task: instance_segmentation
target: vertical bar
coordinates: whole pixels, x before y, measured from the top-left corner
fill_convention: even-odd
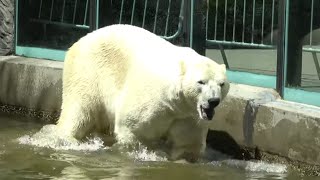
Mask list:
[[[215,27],[214,40],[216,40],[217,36],[217,27],[218,13],[218,6],[219,2],[218,4],[219,0],[216,0],[216,4],[215,19]]]
[[[181,0],[181,7],[179,17],[179,24],[182,23],[180,26],[182,25],[183,27],[182,29],[185,36],[183,39],[183,46],[187,47],[191,47],[192,46],[191,41],[192,43],[191,37],[192,39],[192,33],[191,35],[192,29],[193,18],[192,14],[191,9],[192,11],[191,5],[192,7],[192,0]]]
[[[148,0],[145,0],[145,3],[143,17],[142,28],[144,28],[145,22],[146,12]]]
[[[286,0],[280,0],[279,3],[278,11],[279,13],[278,18],[278,22],[279,38],[277,48],[277,76],[276,89],[282,98],[284,95],[284,86],[286,79],[286,68],[287,48],[287,44],[288,24],[288,10],[289,2]]]
[[[42,0],[40,0],[40,4],[38,17],[40,20],[42,9]]]
[[[312,0],[311,3],[311,13],[310,28],[310,38],[309,45],[312,46],[313,32],[313,21],[314,7],[314,0]]]
[[[232,40],[235,41],[235,31],[236,17],[236,12],[237,0],[234,0],[234,10],[233,14],[234,12],[233,23],[233,36]]]
[[[75,0],[74,10],[73,15],[73,22],[72,20],[73,24],[75,23],[75,19],[77,7],[77,0]]]
[[[265,0],[263,0],[262,11],[262,21],[261,19],[262,23],[262,27],[260,28],[262,28],[261,33],[261,44],[263,44],[264,30],[264,22],[265,8]]]
[[[124,0],[122,0],[121,4],[120,15],[119,20],[119,24],[121,24],[122,20],[122,16],[124,3]]]
[[[253,6],[252,21],[252,28],[251,39],[251,43],[253,43],[254,39],[254,29],[255,15],[255,0],[253,0]]]
[[[245,29],[245,24],[246,10],[246,0],[244,0],[243,3],[243,20],[242,35],[242,42],[244,42],[244,39],[245,35],[244,37]]]
[[[165,36],[167,36],[168,25],[170,13],[171,5],[171,0],[169,0],[168,4],[169,2],[168,7],[166,20],[165,31]]]
[[[312,52],[313,58],[315,65],[316,70],[317,72],[318,78],[320,81],[320,67],[319,62],[317,57],[317,53],[316,52]]]
[[[97,16],[97,1],[99,0],[90,0],[89,3],[90,3],[89,6],[90,7],[89,12],[89,23],[90,31],[93,31],[97,29],[97,20],[96,22]]]
[[[96,25],[96,29],[100,28],[99,27],[99,13],[100,1],[98,0],[96,0],[96,18],[95,16],[96,22],[95,21]]]
[[[52,0],[50,13],[50,17],[49,19],[51,22],[53,9],[54,1],[54,0]]]
[[[191,11],[191,17],[193,17],[193,24],[191,24],[192,29],[192,37],[193,35],[192,45],[191,47],[199,54],[205,56],[206,48],[205,26],[206,22],[205,16],[205,12],[207,9],[207,0],[192,0],[191,7],[193,8]]]
[[[209,17],[209,13],[210,1],[207,1],[206,17],[206,40],[208,40],[208,27]]]
[[[155,33],[156,30],[157,18],[159,6],[159,0],[157,0],[156,9],[156,11],[154,21],[153,33]]]
[[[133,5],[132,9],[131,18],[130,24],[132,25],[133,24],[134,14],[135,8],[136,0],[133,0]]]
[[[190,47],[193,48],[193,33],[194,19],[194,15],[193,17],[194,13],[194,0],[191,0],[190,11],[190,17],[191,15],[190,20],[191,18],[190,22],[191,26],[190,24]]]
[[[62,14],[61,17],[61,22],[63,22],[64,18],[65,4],[65,0],[63,0]]]
[[[227,8],[228,0],[225,0],[225,9],[224,24],[224,32],[223,39],[225,42],[226,38],[226,30],[227,16]]]
[[[275,0],[272,0],[272,15],[271,30],[271,44],[273,44],[273,41],[274,37],[273,39],[274,33],[273,35],[274,31],[274,28],[273,30],[274,24],[274,12]]]
[[[83,25],[85,25],[87,18],[88,6],[88,2],[89,0],[86,1],[85,12],[83,13],[85,13]]]

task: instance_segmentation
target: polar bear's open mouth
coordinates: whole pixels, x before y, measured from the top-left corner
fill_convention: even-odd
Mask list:
[[[213,117],[215,113],[214,108],[212,107],[204,108],[201,104],[200,107],[200,113],[201,113],[200,115],[202,119],[208,120],[212,120]]]

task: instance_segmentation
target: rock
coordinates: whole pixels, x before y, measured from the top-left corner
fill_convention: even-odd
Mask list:
[[[0,0],[0,47],[0,55],[6,55],[11,54],[13,53],[14,45],[14,0]]]

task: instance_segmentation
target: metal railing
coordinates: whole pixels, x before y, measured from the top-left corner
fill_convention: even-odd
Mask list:
[[[120,4],[121,7],[114,7],[119,9],[119,19],[116,19],[117,23],[124,24],[133,24],[149,30],[165,39],[170,40],[176,38],[182,34],[183,21],[185,0],[180,0],[176,1],[168,0],[164,1],[156,0],[141,0],[137,2],[136,0],[122,0]],[[90,29],[89,21],[90,7],[89,9],[90,0],[38,0],[37,2],[39,7],[35,16],[30,19],[31,21],[46,24],[60,25],[61,26]],[[146,18],[151,19],[148,16],[147,12],[151,12],[149,11],[154,10],[153,24],[152,29],[146,27]],[[143,4],[143,12],[142,19],[135,18],[138,10],[141,11],[141,8],[137,7],[137,3]],[[163,24],[160,23],[160,10],[162,15],[161,18],[165,17],[165,23]],[[164,31],[160,33],[156,31],[159,26],[164,27]],[[172,6],[179,3],[179,12],[176,11],[176,7]],[[134,22],[136,20],[143,22],[139,25]],[[130,6],[124,6],[130,3],[132,4],[131,9],[127,8]],[[130,12],[130,17],[125,15]],[[173,23],[172,19],[178,19]],[[99,1],[97,1],[97,6],[99,6]],[[99,15],[96,15],[96,18],[99,18]],[[128,17],[130,21],[126,21]],[[119,1],[113,3],[115,4],[119,2]],[[148,22],[149,24],[152,22]]]
[[[277,25],[277,18],[278,2],[274,0],[265,1],[267,0],[208,0],[208,7],[206,15],[206,42],[207,46],[217,45],[220,49],[223,60],[228,69],[229,67],[228,61],[224,51],[227,46],[234,46],[242,48],[256,48],[271,49],[276,48],[275,44],[277,41],[278,36]],[[305,37],[304,42],[302,49],[303,51],[312,53],[312,55],[318,76],[320,80],[320,65],[317,57],[317,53],[320,53],[320,49],[319,42],[315,42],[314,35],[315,8],[319,8],[314,6],[314,0],[311,0],[310,8],[311,12],[310,19],[310,25],[308,33]],[[317,36],[320,36],[320,30],[319,32]]]
[[[143,9],[138,9],[136,0],[131,0],[132,5],[130,10],[129,8],[125,9],[124,7],[126,1],[128,4],[128,0],[121,0],[121,4],[118,23],[123,25],[123,23],[128,24],[139,26],[143,28],[147,29],[163,38],[169,40],[176,38],[182,34],[183,21],[185,0],[176,1],[168,0],[142,0],[138,1]],[[146,21],[148,10],[149,7],[149,14],[153,10],[153,20],[149,23],[153,26],[146,27]],[[178,8],[179,8],[179,13],[175,14],[176,11],[174,11],[173,4],[180,4]],[[137,10],[140,10],[142,17],[134,19],[136,14],[137,14]],[[171,26],[169,22],[172,17],[178,20]],[[162,25],[159,19],[160,15],[160,10],[162,15],[161,18],[166,20]],[[157,32],[157,28],[160,25],[164,29],[161,33]],[[169,28],[174,29],[169,35]],[[134,20],[136,20],[140,23],[135,23]],[[128,16],[124,16],[127,12]],[[162,6],[160,7],[160,2]]]
[[[58,0],[41,0],[37,3],[39,3],[39,8],[37,14],[37,16],[30,19],[31,21],[46,24],[53,24],[63,26],[73,27],[80,28],[89,29],[89,24],[88,20],[89,12],[89,0],[76,0],[72,1],[68,0],[63,0],[62,3]],[[84,7],[83,9],[81,8]]]
[[[207,44],[230,45],[234,45],[242,47],[270,48],[274,48],[273,44],[274,42],[274,33],[276,25],[275,16],[276,18],[276,5],[275,0],[270,1],[260,0],[215,0],[209,0],[208,8],[207,12],[206,37]],[[209,35],[208,32],[214,32]],[[264,39],[267,35],[268,39]]]

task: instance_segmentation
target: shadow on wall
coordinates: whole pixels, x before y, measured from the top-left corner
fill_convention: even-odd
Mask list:
[[[250,149],[239,146],[233,138],[226,132],[225,131],[209,130],[207,137],[207,147],[211,148],[224,154],[231,156],[231,158],[242,160],[248,160],[255,159],[260,160],[261,158],[258,148],[255,148],[254,152]]]

